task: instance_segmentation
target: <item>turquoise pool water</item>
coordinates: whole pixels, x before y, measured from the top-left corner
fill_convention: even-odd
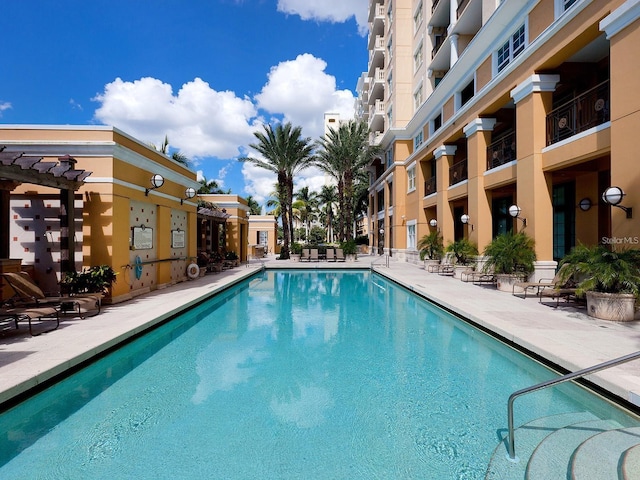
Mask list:
[[[506,426],[506,398],[515,390],[554,377],[553,373],[449,314],[375,274],[333,271],[307,272],[268,271],[235,286],[0,416],[0,478],[7,479],[330,479],[482,479],[500,431]],[[517,402],[516,425],[549,414],[584,410],[624,418],[603,401],[576,386],[567,385],[524,397]]]

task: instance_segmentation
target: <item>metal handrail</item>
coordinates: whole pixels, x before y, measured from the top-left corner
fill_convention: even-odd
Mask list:
[[[552,386],[576,379],[587,375],[640,358],[640,351],[638,351],[600,364],[573,372],[554,379],[543,382],[517,391],[511,394],[508,400],[508,455],[510,460],[517,461],[515,453],[515,446],[513,412],[513,406],[515,399],[522,395],[540,390]]]
[[[384,254],[379,258],[371,262],[370,267],[370,269],[374,270],[373,269],[374,265],[382,259],[386,260],[385,261],[385,265],[388,269],[389,267],[389,256],[388,254]]]

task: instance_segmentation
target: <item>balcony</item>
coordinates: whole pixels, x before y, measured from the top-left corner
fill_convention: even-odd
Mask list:
[[[384,68],[384,62],[385,44],[383,36],[376,36],[373,48],[369,50],[369,76],[373,76],[376,68]]]
[[[487,147],[487,171],[509,162],[516,160],[516,139],[515,132],[511,132],[497,140]]]
[[[384,2],[374,3],[375,3],[369,11],[369,16],[368,20],[370,23],[373,22],[379,18],[380,18],[384,19],[385,13],[385,11]]]
[[[424,184],[424,189],[425,193],[424,196],[427,196],[437,192],[436,176],[432,176],[432,177],[425,181]]]
[[[369,109],[369,129],[372,131],[384,131],[385,104],[385,102],[380,100],[376,100],[375,104],[371,105]]]
[[[449,185],[451,186],[468,179],[467,158],[452,165],[449,170]]]
[[[435,37],[435,44],[432,50],[431,56],[432,60],[434,59],[437,53],[445,42],[446,42],[447,38],[447,34],[443,34]]]
[[[556,108],[546,116],[547,146],[564,140],[584,131],[607,122],[610,118],[610,98],[609,79],[576,97],[572,100]]]
[[[370,86],[368,94],[369,103],[373,103],[377,99],[384,99],[385,71],[385,70],[381,68],[376,68],[373,76],[370,82]]]

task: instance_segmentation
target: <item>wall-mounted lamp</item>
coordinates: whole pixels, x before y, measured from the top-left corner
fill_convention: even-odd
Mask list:
[[[384,228],[380,228],[379,231],[380,235],[383,235],[384,233]]]
[[[628,219],[632,218],[632,208],[619,205],[625,195],[625,194],[621,188],[616,186],[613,186],[606,189],[602,195],[602,199],[605,203],[619,208],[625,211]]]
[[[467,214],[463,214],[460,219],[463,224],[466,224],[470,226],[472,231],[473,231],[473,225],[469,223],[470,221],[470,216]]]
[[[193,187],[189,187],[185,189],[185,198],[183,199],[181,199],[181,205],[183,205],[184,200],[190,199],[196,196],[196,191]]]
[[[590,198],[584,198],[579,201],[578,206],[579,207],[581,211],[587,211],[591,208],[592,204]]]
[[[164,178],[159,174],[155,174],[151,177],[150,181],[151,183],[151,188],[146,188],[145,191],[145,196],[149,196],[148,195],[150,191],[161,187],[164,183]]]
[[[437,228],[437,220],[435,219],[431,219],[429,222],[429,224],[430,226],[435,228],[436,226]]]
[[[519,206],[514,204],[509,207],[508,211],[510,215],[514,218],[519,219],[523,222],[523,226],[526,227],[526,219],[521,217],[520,218],[521,209]]]

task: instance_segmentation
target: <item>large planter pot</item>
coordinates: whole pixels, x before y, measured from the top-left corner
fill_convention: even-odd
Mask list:
[[[473,268],[467,265],[455,265],[453,269],[453,278],[460,279],[461,279],[462,275],[463,272],[471,270]]]
[[[300,262],[301,255],[299,254],[290,254],[290,260],[293,262]]]
[[[515,284],[524,281],[524,277],[520,275],[506,274],[496,274],[496,282],[497,290],[510,293],[523,293],[524,291],[522,288],[518,287],[513,288]]]
[[[355,254],[345,254],[345,258],[346,262],[355,262],[357,258],[357,255]]]
[[[428,271],[429,271],[429,267],[432,267],[440,264],[440,260],[425,259],[424,262],[424,269]]]
[[[624,294],[604,293],[588,291],[586,294],[588,315],[599,319],[622,322],[634,320],[635,310],[635,297],[631,294]]]

